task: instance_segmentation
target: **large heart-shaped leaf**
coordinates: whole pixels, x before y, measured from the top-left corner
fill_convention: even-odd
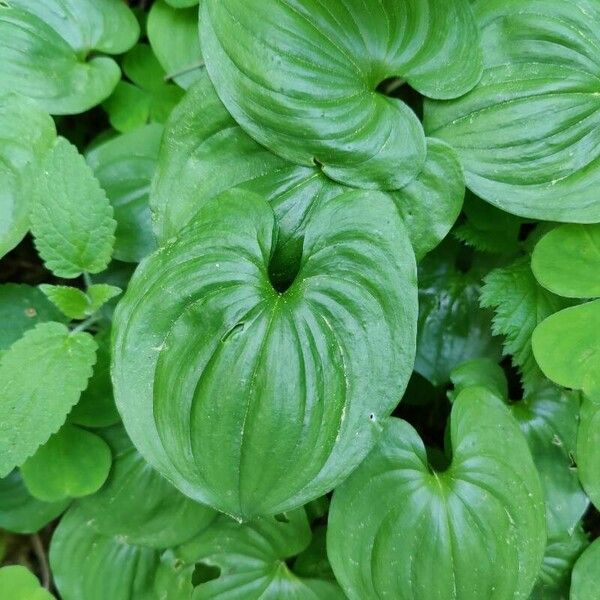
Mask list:
[[[109,536],[117,536],[126,543],[157,548],[166,548],[185,542],[207,526],[215,516],[214,511],[185,497],[146,463],[133,446],[121,426],[105,430],[104,434],[113,452],[114,461],[108,480],[100,491],[81,500],[78,505],[90,525],[103,534]]]
[[[401,77],[421,93],[436,98],[454,98],[470,90],[479,81],[481,66],[478,33],[468,0],[457,0],[448,3],[425,0],[366,2],[362,0],[309,1],[285,0],[204,0],[200,8],[200,26],[202,50],[208,71],[221,99],[239,124],[256,140],[277,154],[297,164],[311,166],[317,163],[330,178],[353,186],[391,190],[400,188],[418,175],[426,157],[425,138],[418,118],[405,103],[376,92],[378,84],[393,76]]]
[[[7,0],[0,5],[0,92],[17,92],[35,100],[51,114],[69,114],[82,112],[96,105],[110,94],[120,78],[120,69],[114,60],[96,53],[118,54],[125,51],[134,44],[139,34],[139,25],[132,11],[120,0]]]
[[[451,418],[452,457],[446,471],[437,471],[428,464],[427,451],[416,431],[406,422],[394,418],[386,423],[381,441],[358,469],[334,493],[329,519],[328,552],[336,576],[350,599],[365,600],[386,598],[420,600],[479,600],[483,598],[511,600],[528,598],[541,564],[546,540],[543,494],[532,458],[522,433],[500,400],[483,387],[465,389],[454,402]]]
[[[480,83],[472,92],[452,102],[428,102],[425,107],[425,128],[428,134],[442,138],[457,149],[465,167],[468,186],[482,198],[511,213],[540,219],[586,223],[600,221],[600,200],[596,191],[600,180],[600,146],[598,142],[600,118],[597,75],[599,66],[597,48],[600,43],[600,6],[593,0],[477,0],[473,5],[481,32],[484,60],[484,72]]]
[[[26,166],[39,160],[51,146],[56,136],[55,126],[50,116],[41,109],[32,101],[14,94],[4,95],[0,91],[0,258],[20,242],[25,235],[29,227],[30,198],[22,176]],[[2,18],[2,10],[0,6],[0,23]]]
[[[205,201],[235,185],[264,195],[272,204],[280,228],[274,263],[274,268],[285,270],[287,263],[296,261],[301,253],[304,231],[312,210],[349,189],[332,181],[315,168],[296,166],[276,156],[255,142],[236,124],[219,99],[206,75],[190,89],[167,123],[151,197],[157,235],[164,243],[190,221]],[[462,169],[449,146],[429,138],[427,159],[423,170],[416,179],[401,190],[389,194],[405,222],[417,258],[421,258],[444,238],[459,214],[464,192]]]
[[[275,513],[304,503],[335,487],[365,456],[377,439],[379,419],[390,413],[400,399],[413,366],[416,326],[416,267],[408,237],[392,201],[377,192],[351,192],[340,195],[314,212],[306,229],[301,262],[274,287],[269,278],[269,262],[277,234],[274,215],[268,203],[257,195],[236,189],[205,203],[192,223],[176,239],[141,264],[115,314],[113,374],[117,404],[131,438],[144,457],[190,496],[238,517]]]

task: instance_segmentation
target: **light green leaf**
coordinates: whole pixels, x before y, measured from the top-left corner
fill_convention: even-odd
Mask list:
[[[198,563],[215,572],[216,577],[201,583],[196,587],[192,596],[193,600],[211,600],[226,597],[231,600],[341,600],[345,598],[337,584],[322,579],[299,577],[286,565],[286,561],[306,549],[311,539],[311,533],[304,509],[299,509],[274,517],[264,517],[247,524],[242,524],[222,515],[197,538],[177,550],[178,557],[186,564]]]
[[[600,508],[600,399],[596,396],[584,396],[581,410],[580,423],[577,440],[577,462],[579,478],[590,499],[596,508]]]
[[[87,387],[82,393],[79,401],[73,408],[68,418],[71,423],[93,428],[110,426],[120,422],[120,417],[115,405],[110,374],[110,330],[106,329],[99,332],[94,338],[98,346],[97,359],[92,376]]]
[[[96,344],[91,336],[84,332],[70,333],[66,326],[55,322],[41,323],[28,332],[0,357],[0,477],[6,476],[14,467],[21,464],[63,424],[69,411],[79,398],[80,393],[86,387],[95,359]]]
[[[52,144],[56,136],[55,126],[50,116],[41,109],[32,101],[14,94],[4,95],[0,91],[0,258],[20,242],[29,228],[29,220],[30,200],[23,174],[26,166],[39,160]],[[0,22],[3,8],[0,7]]]
[[[88,311],[88,298],[86,294],[79,289],[68,286],[58,285],[43,284],[38,287],[46,296],[63,314],[72,319],[84,319]]]
[[[598,578],[598,573],[600,569],[600,540],[596,540],[589,546],[576,563],[573,570],[570,596],[570,600],[590,600],[594,598],[600,597],[600,581]]]
[[[166,0],[168,4],[175,8],[179,9],[186,8],[198,5],[199,0]]]
[[[587,225],[569,224],[558,227],[547,234],[537,243],[532,256],[532,269],[539,283],[546,288],[559,295],[571,298],[588,298],[600,296],[600,225]]]
[[[513,364],[521,374],[523,386],[526,392],[530,391],[544,378],[534,358],[531,343],[533,333],[538,324],[547,317],[568,305],[566,301],[541,287],[532,273],[528,256],[523,256],[507,266],[495,269],[485,277],[481,293],[481,307],[494,309],[493,325],[492,330],[495,335],[504,336],[504,354],[510,356]]]
[[[113,128],[120,132],[128,132],[136,130],[146,124],[149,120],[151,99],[142,89],[126,81],[119,81],[110,97],[105,100],[102,105],[108,116],[109,121]]]
[[[543,373],[554,382],[565,387],[592,391],[596,389],[600,380],[598,373],[600,362],[600,299],[584,304],[568,308],[552,315],[537,326],[532,337],[532,345],[535,358]]]
[[[600,198],[596,192],[600,179],[600,145],[598,141],[600,117],[600,103],[597,93],[598,54],[595,49],[600,43],[600,6],[593,0],[575,0],[567,3],[561,0],[479,0],[473,3],[476,18],[480,27],[484,59],[484,71],[480,84],[467,95],[450,102],[425,102],[425,132],[449,143],[458,151],[466,171],[467,186],[480,197],[510,213],[539,219],[585,223],[600,221]]]
[[[54,146],[41,163],[41,172],[33,184],[33,205],[31,221],[37,249],[48,267],[59,277],[74,278],[85,272],[96,273],[106,268],[112,253],[116,223],[113,218],[113,211],[105,194],[84,159],[73,145],[63,138],[58,138]]]
[[[7,566],[0,568],[0,597],[12,600],[54,600],[54,596],[41,586],[37,578],[26,568],[19,565]]]
[[[39,501],[31,495],[25,486],[18,470],[14,470],[6,477],[0,480],[0,528],[12,532],[23,534],[29,534],[37,532],[61,514],[68,506],[69,500],[50,503]]]
[[[446,471],[435,470],[429,465],[426,449],[416,431],[406,422],[393,418],[387,423],[380,443],[357,470],[334,492],[329,519],[328,554],[338,580],[351,600],[366,600],[384,598],[424,600],[479,600],[483,598],[508,600],[527,599],[533,587],[542,559],[546,540],[542,489],[525,439],[502,402],[484,388],[469,388],[461,393],[453,404],[451,419],[451,459]]]
[[[194,7],[183,9],[174,8],[163,0],[157,0],[151,7],[148,17],[148,38],[151,46],[158,60],[166,73],[166,78],[172,80],[184,89],[188,89],[193,83],[199,79],[204,65],[200,47],[198,27],[198,9]]]
[[[124,543],[142,545],[160,549],[175,546],[188,540],[207,526],[215,517],[214,511],[184,496],[145,462],[133,446],[121,427],[115,427],[103,433],[113,452],[114,460],[109,478],[100,491],[81,500],[78,505],[80,510],[86,517],[87,522],[104,535],[118,536]]]
[[[119,260],[137,262],[154,250],[156,245],[151,227],[151,219],[148,201],[150,185],[156,166],[163,127],[155,123],[137,129],[129,133],[113,138],[93,147],[86,155],[86,159],[112,204],[117,225],[115,236],[114,257]]]
[[[120,78],[120,69],[114,60],[98,53],[117,54],[125,51],[133,45],[139,35],[139,26],[132,11],[121,0],[39,0],[35,2],[28,0],[7,0],[0,5],[0,37],[3,41],[0,51],[0,93],[16,92],[35,100],[51,114],[70,114],[83,112],[99,103],[111,93]]]
[[[232,187],[241,187],[265,196],[271,202],[279,227],[279,236],[272,263],[273,269],[285,271],[289,263],[295,263],[300,255],[306,223],[314,210],[349,189],[333,182],[315,168],[299,167],[276,156],[252,140],[234,121],[218,98],[208,78],[205,74],[202,79],[190,89],[167,123],[151,197],[156,232],[160,243],[167,241],[192,219],[204,202]],[[401,190],[389,194],[403,218],[417,257],[421,258],[444,238],[459,214],[464,192],[462,170],[453,151],[443,143],[430,138],[426,163],[418,178]]]
[[[446,3],[418,0],[399,2],[387,0],[373,4],[357,0],[329,3],[268,0],[204,0],[200,7],[200,38],[207,69],[221,99],[238,123],[257,141],[279,155],[299,165],[322,165],[323,173],[335,180],[357,187],[387,190],[399,189],[416,177],[424,164],[426,153],[425,139],[419,119],[405,103],[379,93],[376,86],[392,76],[399,76],[422,94],[438,98],[454,98],[470,90],[481,77],[481,63],[477,28],[468,1],[462,0]]]
[[[491,311],[480,309],[479,302],[482,276],[486,273],[485,265],[471,264],[468,269],[459,269],[457,265],[463,251],[460,245],[449,239],[419,264],[419,316],[417,350],[414,370],[435,385],[448,383],[452,369],[469,359],[483,357],[497,360],[501,352],[499,340],[492,336],[491,325]]]
[[[66,424],[55,434],[22,465],[21,471],[25,485],[33,496],[45,502],[55,502],[68,498],[76,498],[92,494],[102,486],[108,475],[112,460],[110,449],[101,437],[80,428]]]
[[[60,321],[64,319],[60,312],[51,304],[38,288],[23,284],[1,284],[0,289],[0,352],[7,349],[27,331],[40,323],[53,320]]]
[[[88,524],[85,515],[76,508],[71,508],[61,520],[53,536],[50,548],[50,564],[56,586],[63,600],[161,600],[153,592],[155,574],[160,561],[159,553],[152,549],[127,544],[117,538],[103,536]]]
[[[364,457],[378,437],[378,420],[391,412],[400,399],[412,369],[417,312],[415,260],[405,229],[391,200],[375,192],[355,191],[340,195],[313,212],[305,233],[302,257],[294,270],[288,270],[274,286],[269,277],[269,262],[276,234],[274,214],[266,201],[254,194],[236,189],[203,204],[193,221],[177,239],[141,263],[115,313],[113,376],[116,401],[129,434],[144,457],[188,496],[244,519],[296,507],[333,489]]]

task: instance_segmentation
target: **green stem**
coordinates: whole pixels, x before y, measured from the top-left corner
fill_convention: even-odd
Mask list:
[[[84,331],[92,325],[98,321],[102,318],[98,315],[92,315],[74,327],[71,331],[71,333],[75,333],[79,332]]]
[[[178,71],[164,75],[164,82],[168,82],[172,80],[176,77],[180,76],[200,68],[204,66],[204,61],[199,61],[193,64]]]

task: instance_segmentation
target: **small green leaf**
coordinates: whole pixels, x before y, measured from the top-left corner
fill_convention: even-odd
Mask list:
[[[102,105],[108,116],[109,121],[113,128],[120,132],[128,132],[133,131],[143,126],[149,121],[150,109],[150,99],[146,93],[136,86],[126,81],[120,80],[116,86],[112,94],[104,101]]]
[[[87,385],[95,360],[96,345],[92,337],[84,332],[70,333],[66,326],[55,322],[41,323],[28,332],[0,357],[0,477],[7,475],[14,467],[20,465],[54,434],[64,422],[68,413]]]
[[[45,502],[55,502],[68,498],[76,498],[92,494],[102,486],[108,475],[112,460],[110,449],[103,439],[96,435],[80,428],[66,424],[32,455],[21,467],[22,476],[26,486],[33,496]]]
[[[83,112],[99,103],[110,94],[120,78],[120,69],[115,61],[98,53],[119,54],[133,45],[139,35],[139,26],[131,10],[120,0],[49,0],[34,2],[27,0],[11,0],[0,6],[0,39],[4,40],[0,48],[0,93],[16,92],[36,100],[44,109],[53,114],[70,114]]]
[[[165,78],[173,81],[183,88],[188,89],[201,75],[203,64],[198,31],[198,8],[192,8],[178,9],[171,6],[163,0],[157,0],[151,7],[148,17],[148,38],[151,46],[158,60],[166,73]]]
[[[14,470],[6,477],[0,480],[0,528],[12,532],[23,534],[29,534],[37,532],[65,511],[69,504],[69,500],[50,503],[43,502],[33,497],[26,488],[18,470]]]
[[[600,540],[596,540],[590,545],[577,561],[573,569],[570,596],[570,600],[590,600],[600,597],[600,581],[598,578],[598,573],[600,569]]]
[[[54,600],[54,596],[41,586],[37,578],[26,568],[19,565],[7,566],[0,568],[0,597],[12,600]]]
[[[89,301],[87,295],[79,289],[68,286],[60,285],[41,284],[39,288],[52,303],[65,315],[71,319],[83,319],[88,315]]]
[[[485,387],[501,399],[508,399],[508,384],[503,369],[495,362],[489,359],[482,358],[466,361],[453,369],[450,375],[451,382],[454,386],[454,390],[448,394],[452,401],[465,389],[472,387]]]
[[[481,307],[493,308],[495,313],[493,320],[493,334],[504,337],[504,354],[510,356],[513,364],[521,373],[524,390],[528,392],[536,386],[543,377],[533,355],[531,340],[534,330],[545,318],[568,305],[566,301],[541,287],[534,276],[529,263],[529,257],[525,256],[506,266],[494,270],[485,277],[481,293]]]
[[[532,256],[532,269],[539,283],[546,288],[559,295],[571,298],[590,298],[600,296],[600,225],[584,225],[568,224],[556,228],[548,233],[537,243]]]
[[[41,172],[32,185],[34,199],[31,220],[36,246],[47,266],[59,277],[74,278],[85,272],[96,273],[106,268],[112,253],[116,223],[113,218],[113,211],[105,194],[89,167],[73,145],[63,138],[58,138],[52,150],[44,158],[41,164]]]
[[[114,258],[122,261],[137,262],[155,249],[156,245],[151,225],[151,216],[148,201],[150,185],[156,166],[163,127],[156,123],[138,128],[127,134],[121,135],[94,146],[86,155],[86,159],[112,204],[117,225],[115,236]]]
[[[328,552],[336,577],[351,600],[404,599],[507,600],[528,599],[542,561],[546,539],[543,495],[537,473],[524,437],[502,402],[484,388],[469,388],[458,396],[453,405],[450,424],[451,448],[447,470],[435,470],[429,465],[427,451],[417,432],[405,421],[389,419],[379,444],[361,465],[334,493],[329,517]]]

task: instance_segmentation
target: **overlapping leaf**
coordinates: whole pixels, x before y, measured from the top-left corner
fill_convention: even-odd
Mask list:
[[[570,595],[570,600],[588,600],[600,596],[600,582],[597,576],[598,570],[600,567],[600,540],[596,540],[583,554],[576,563],[573,571]]]

